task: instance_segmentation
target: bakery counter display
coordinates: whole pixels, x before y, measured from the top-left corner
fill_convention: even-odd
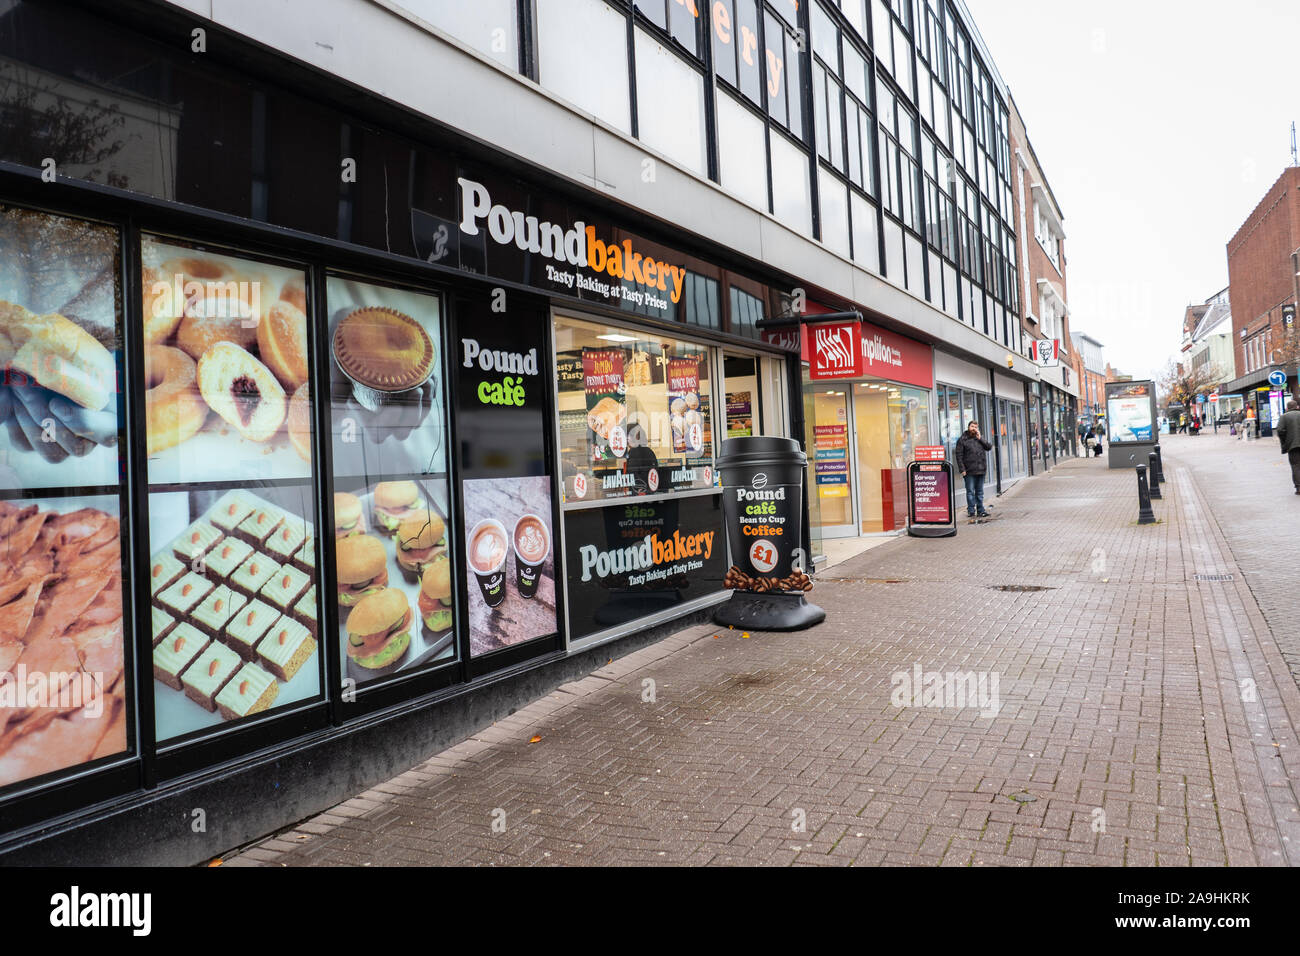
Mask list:
[[[173,739],[320,695],[321,684],[318,645],[318,605],[315,528],[303,514],[311,514],[309,487],[152,494],[150,500],[152,555],[149,565],[157,739]]]
[[[392,480],[335,492],[335,561],[340,642],[345,675],[360,683],[432,663],[456,659],[452,566],[447,534],[447,482],[434,480]]]
[[[122,588],[121,535],[116,496],[0,502],[0,788],[125,751],[128,746]]]
[[[327,279],[334,469],[336,476],[360,478],[367,475],[442,474],[446,472],[444,393],[441,378],[441,300],[436,296],[385,287],[338,277]]]
[[[68,218],[0,206],[0,446],[0,490],[116,486],[119,421],[117,393],[117,354],[120,349],[117,279],[118,235],[115,229]]]
[[[311,430],[308,329],[304,273],[256,261],[171,245],[147,237],[142,245],[143,331],[145,341],[147,441],[150,481],[153,485],[311,476]]]

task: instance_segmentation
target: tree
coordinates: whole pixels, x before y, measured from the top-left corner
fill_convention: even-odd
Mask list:
[[[1217,364],[1208,362],[1199,366],[1188,367],[1172,359],[1155,382],[1165,405],[1178,405],[1190,406],[1195,403],[1196,396],[1211,393],[1223,377]]]

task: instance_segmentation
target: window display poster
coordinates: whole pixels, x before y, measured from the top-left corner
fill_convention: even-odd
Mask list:
[[[627,417],[626,390],[623,377],[624,352],[616,349],[583,349],[582,358],[588,427],[590,431],[591,462],[605,463],[624,457],[627,446],[624,424]]]
[[[148,464],[151,485],[173,485],[200,482],[311,478],[310,359],[304,272],[224,253],[172,245],[147,236],[142,243],[143,314],[139,317],[146,345]]]
[[[117,372],[121,349],[119,323],[118,234],[115,229],[70,218],[10,207],[0,207],[0,490],[118,486],[119,417]]]
[[[699,365],[696,358],[672,359],[668,361],[668,400],[674,452],[699,455],[704,447],[703,419],[701,410]]]
[[[727,438],[748,437],[753,435],[752,393],[748,391],[743,391],[726,394]]]
[[[829,498],[848,497],[848,454],[847,425],[814,425],[814,472],[819,496]]]
[[[337,477],[418,476],[446,473],[445,395],[441,377],[441,301],[439,297],[336,277],[327,278],[334,473]]]
[[[121,536],[117,495],[0,501],[0,787],[123,752],[128,744],[126,707],[127,679],[124,657]],[[75,573],[50,573],[55,569],[75,569]]]
[[[1151,382],[1115,383],[1107,385],[1108,430],[1110,441],[1115,444],[1136,443],[1149,443],[1155,440],[1155,423],[1153,417],[1151,395]]]
[[[565,516],[565,544],[568,576],[566,594],[573,639],[577,639],[721,590],[729,564],[719,496],[699,496],[646,502],[635,500],[602,508],[568,512]]]

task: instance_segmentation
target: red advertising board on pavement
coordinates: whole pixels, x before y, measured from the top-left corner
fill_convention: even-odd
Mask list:
[[[927,462],[915,460],[908,468],[909,524],[908,534],[915,537],[947,537],[956,535],[955,503],[952,465],[946,461]]]

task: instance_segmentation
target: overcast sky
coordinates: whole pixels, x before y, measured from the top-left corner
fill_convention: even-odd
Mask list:
[[[1185,305],[1200,302],[1227,286],[1226,243],[1290,162],[1290,124],[1300,119],[1300,2],[1296,0],[1237,0],[1213,3],[1202,0],[967,0],[967,5],[1024,118],[1028,134],[1065,216],[1068,294],[1072,332],[1087,332],[1105,344],[1105,358],[1122,371],[1142,378],[1155,373],[1177,352]]]

